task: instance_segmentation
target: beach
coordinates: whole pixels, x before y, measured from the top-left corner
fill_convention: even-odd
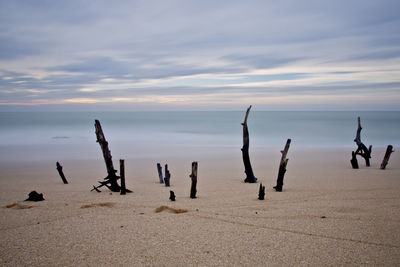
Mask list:
[[[282,193],[271,189],[275,185],[281,155],[279,149],[250,148],[251,161],[258,184],[243,183],[245,177],[240,148],[200,148],[160,157],[137,156],[125,159],[126,185],[133,193],[121,195],[102,188],[100,194],[89,190],[107,175],[101,155],[96,159],[65,160],[62,164],[69,184],[64,185],[57,173],[54,160],[41,160],[26,162],[0,162],[0,228],[0,266],[242,266],[395,266],[400,264],[400,156],[395,149],[385,170],[379,169],[386,147],[373,148],[371,167],[366,167],[362,158],[358,158],[360,169],[352,169],[350,162],[352,148],[297,148],[293,145],[288,152],[289,160]],[[191,161],[199,162],[197,193],[197,199],[189,198]],[[156,165],[159,161],[162,166],[167,163],[171,172],[171,188],[159,183]],[[32,190],[43,193],[45,202],[23,202]],[[265,200],[257,200],[260,182],[266,187]],[[169,190],[175,191],[176,202],[169,201]],[[162,205],[170,208],[156,213]],[[114,157],[114,165],[118,170],[118,160]]]

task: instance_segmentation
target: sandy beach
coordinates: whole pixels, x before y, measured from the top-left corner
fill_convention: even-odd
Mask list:
[[[102,158],[95,160],[72,160],[61,162],[69,184],[63,185],[55,167],[55,161],[0,162],[0,266],[361,266],[400,266],[400,155],[395,148],[386,170],[379,169],[386,148],[374,148],[370,168],[365,167],[364,161],[359,157],[360,170],[352,169],[349,161],[352,148],[304,148],[298,149],[294,146],[288,153],[289,161],[285,177],[283,192],[275,192],[272,188],[276,182],[280,157],[278,149],[252,148],[250,154],[255,175],[266,188],[265,201],[257,200],[259,184],[246,184],[240,150],[236,148],[217,149],[209,148],[175,156],[155,158],[139,156],[125,159],[127,187],[134,192],[123,196],[105,189],[100,193],[90,192],[91,187],[105,177],[106,171]],[[199,161],[197,199],[189,199],[191,161]],[[171,188],[159,184],[156,166],[157,162],[168,163],[171,174]],[[23,202],[32,189],[44,194],[45,202]],[[169,190],[173,190],[177,198],[175,202],[169,201]],[[155,212],[161,206],[172,208]],[[114,164],[118,169],[118,159],[114,157]],[[172,209],[178,209],[183,213],[174,213]]]

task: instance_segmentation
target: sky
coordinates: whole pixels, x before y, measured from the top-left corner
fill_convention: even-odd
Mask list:
[[[293,1],[279,0],[251,1],[210,1],[172,0],[152,1],[50,0],[0,0],[0,111],[37,110],[44,111],[111,110],[241,110],[252,104],[259,110],[400,110],[400,1],[375,0]]]

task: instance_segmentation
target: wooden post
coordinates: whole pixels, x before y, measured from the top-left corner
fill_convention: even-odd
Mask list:
[[[97,139],[97,141],[99,144],[103,153],[103,155],[105,162],[108,175],[107,176],[104,180],[104,181],[99,183],[102,184],[96,188],[98,188],[102,186],[105,186],[114,192],[120,192],[120,187],[117,182],[118,178],[119,178],[116,174],[117,171],[115,170],[113,165],[111,153],[108,147],[108,143],[106,140],[100,123],[99,120],[95,120],[95,131]]]
[[[176,199],[176,197],[173,191],[170,190],[170,198],[168,198],[172,201],[175,201]]]
[[[192,183],[191,182],[191,187],[190,198],[195,199],[193,198],[197,198],[196,197],[197,188],[196,190],[197,183],[197,177],[198,163],[196,162],[192,162],[192,173],[190,175]]]
[[[163,184],[164,182],[162,172],[162,168],[160,163],[157,163],[157,167],[159,178],[160,184]]]
[[[358,169],[359,167],[355,152],[353,150],[352,152],[352,157],[350,161],[353,169]]]
[[[262,183],[260,183],[259,190],[258,199],[260,200],[264,200],[265,194],[265,186],[262,186]]]
[[[56,162],[57,169],[60,176],[64,184],[68,184],[68,181],[66,179],[62,170],[63,167],[61,166],[59,162]]]
[[[289,148],[291,141],[291,139],[287,139],[287,141],[284,150],[281,151],[282,155],[278,174],[277,183],[275,187],[273,187],[277,192],[281,192],[282,191],[283,183],[284,176],[286,171],[286,167],[289,159],[286,158]]]
[[[124,159],[120,159],[120,170],[121,184],[121,188],[120,193],[121,195],[125,195],[126,193],[125,176],[125,170],[124,163]]]
[[[393,147],[392,145],[388,145],[387,148],[385,155],[381,164],[380,170],[381,168],[382,170],[386,168],[386,166],[388,163],[391,153],[393,153],[394,152]]]
[[[370,145],[368,149],[361,141],[361,131],[362,129],[360,121],[360,117],[358,117],[358,126],[356,134],[356,138],[354,140],[356,143],[358,147],[356,151],[355,152],[356,155],[360,155],[361,156],[365,159],[366,165],[368,168],[370,165],[370,161],[372,149],[372,145]]]
[[[170,173],[168,169],[168,164],[166,164],[165,167],[165,176],[164,181],[165,179],[165,185],[166,187],[170,187]]]
[[[246,178],[245,178],[244,182],[249,183],[256,183],[257,179],[254,175],[250,161],[249,152],[248,153],[249,147],[249,136],[247,124],[247,120],[250,110],[252,106],[250,105],[246,112],[245,118],[243,124],[242,122],[243,128],[243,146],[241,150],[242,152],[243,161],[245,169]]]

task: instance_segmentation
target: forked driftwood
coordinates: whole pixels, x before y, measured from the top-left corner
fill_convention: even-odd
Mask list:
[[[63,168],[58,161],[57,163],[56,161],[56,167],[58,168],[56,168],[64,184],[68,184],[68,182],[64,175],[62,168]]]
[[[366,165],[368,167],[370,166],[370,162],[372,147],[372,145],[370,145],[368,149],[361,141],[361,131],[362,129],[360,121],[360,117],[358,117],[358,126],[357,130],[356,137],[354,140],[354,143],[355,141],[357,145],[357,149],[354,153],[355,155],[359,155],[365,159]],[[354,169],[355,165],[353,165],[354,157],[353,152],[352,155],[352,165]]]
[[[157,167],[159,178],[160,184],[163,184],[164,182],[162,172],[162,168],[160,163],[157,163]]]
[[[391,153],[393,153],[394,152],[393,147],[392,145],[388,145],[386,151],[385,155],[381,164],[380,169],[382,169],[382,170],[386,168],[386,166],[388,163]]]
[[[259,200],[264,200],[265,194],[265,186],[262,185],[262,183],[260,183],[258,197]]]
[[[243,128],[243,146],[241,150],[242,152],[243,161],[246,175],[244,182],[249,183],[256,183],[257,179],[254,175],[250,161],[249,152],[249,134],[247,125],[247,121],[248,117],[251,107],[251,105],[250,105],[246,112],[245,118],[243,124],[242,122]]]
[[[275,187],[273,187],[277,192],[281,192],[282,191],[284,176],[286,172],[286,167],[289,159],[286,158],[290,146],[291,140],[292,139],[287,139],[287,141],[284,150],[281,151],[282,155],[280,163],[277,181],[277,183]]]
[[[192,174],[191,172],[190,176],[192,182],[191,183],[191,187],[190,198],[194,199],[195,197],[196,199],[197,187],[197,177],[198,163],[196,162],[192,162]]]
[[[101,186],[105,186],[108,188],[113,192],[120,192],[121,188],[118,184],[117,181],[120,177],[116,175],[117,170],[115,170],[113,165],[111,153],[108,147],[108,142],[107,142],[105,137],[100,123],[99,120],[95,120],[95,131],[97,140],[96,140],[99,144],[101,148],[105,162],[108,176],[102,181],[99,181],[100,185],[96,187],[97,186],[93,186],[93,189],[90,191],[96,190],[94,191],[100,192],[99,188],[103,187]],[[127,189],[126,189],[126,192],[133,192]]]

